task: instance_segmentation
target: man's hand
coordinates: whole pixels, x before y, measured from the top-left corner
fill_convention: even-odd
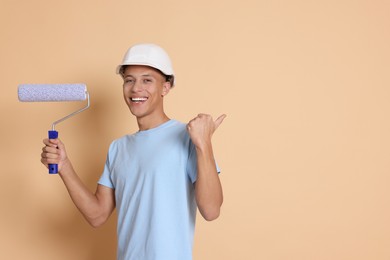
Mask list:
[[[225,114],[220,116],[214,121],[211,115],[205,114],[200,114],[190,121],[187,125],[187,130],[194,145],[199,148],[203,148],[203,147],[211,142],[211,138],[213,134],[223,121],[226,116]]]
[[[44,139],[43,142],[45,145],[42,149],[41,157],[41,161],[47,168],[49,163],[50,164],[58,164],[58,169],[60,172],[63,166],[68,160],[67,155],[64,144],[58,139]]]

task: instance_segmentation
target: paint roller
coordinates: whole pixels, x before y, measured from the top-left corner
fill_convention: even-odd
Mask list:
[[[55,130],[55,126],[59,123],[89,108],[90,104],[89,94],[87,91],[86,85],[81,83],[75,84],[22,84],[18,86],[18,95],[19,101],[24,102],[50,102],[73,101],[82,101],[87,100],[86,106],[56,121],[52,123],[52,129],[48,131],[48,135],[49,139],[54,139],[58,138],[58,131]],[[54,174],[58,173],[58,164],[49,164],[49,173]]]

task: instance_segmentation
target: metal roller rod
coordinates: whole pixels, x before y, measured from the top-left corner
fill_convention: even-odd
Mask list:
[[[54,122],[53,121],[52,128],[53,132],[55,130],[55,126],[59,123],[65,120],[78,114],[82,112],[90,107],[90,99],[89,94],[90,93],[86,92],[87,100],[87,105],[81,109],[74,112]]]

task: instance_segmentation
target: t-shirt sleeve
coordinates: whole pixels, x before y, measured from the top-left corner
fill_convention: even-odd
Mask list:
[[[197,179],[197,157],[195,145],[190,141],[189,150],[189,157],[187,167],[187,172],[192,183],[195,183]],[[219,175],[220,171],[221,172],[217,162],[215,162],[216,169]]]
[[[98,184],[100,184],[113,189],[115,188],[112,182],[111,176],[109,155],[108,153],[107,157],[103,172],[98,182]]]

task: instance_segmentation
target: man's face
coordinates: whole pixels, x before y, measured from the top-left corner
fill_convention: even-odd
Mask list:
[[[163,97],[169,92],[170,84],[161,73],[151,67],[145,66],[132,65],[126,67],[123,73],[124,84],[123,85],[123,92],[125,101],[133,115],[139,119],[149,116],[158,116],[164,114],[163,107]]]

